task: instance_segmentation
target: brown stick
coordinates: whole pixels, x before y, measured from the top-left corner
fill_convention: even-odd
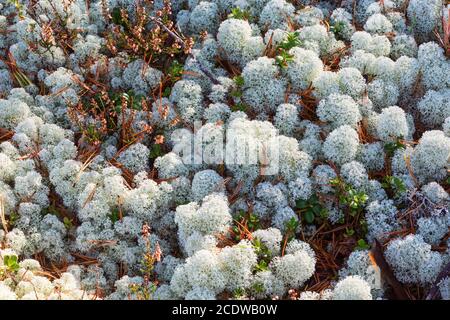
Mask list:
[[[393,289],[396,300],[408,300],[408,296],[404,288],[398,280],[397,280],[390,267],[383,256],[381,244],[376,239],[372,246],[372,253],[375,260],[378,266],[380,267],[382,274],[389,284]]]
[[[450,275],[450,261],[442,270],[439,274],[435,282],[429,292],[426,298],[426,300],[434,300],[438,299],[440,295],[439,288],[438,286],[442,279],[443,279],[449,275]]]

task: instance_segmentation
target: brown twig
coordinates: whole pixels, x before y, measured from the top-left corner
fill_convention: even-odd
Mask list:
[[[398,300],[408,300],[408,296],[404,288],[400,282],[396,278],[392,270],[386,261],[383,255],[382,251],[382,247],[378,240],[375,240],[372,248],[371,252],[376,263],[379,267],[381,269],[382,275],[387,281],[392,288],[394,292],[395,298]]]
[[[440,294],[439,289],[439,283],[446,277],[450,275],[450,261],[441,271],[436,279],[435,283],[434,283],[429,292],[426,298],[426,300],[434,300],[438,299]]]

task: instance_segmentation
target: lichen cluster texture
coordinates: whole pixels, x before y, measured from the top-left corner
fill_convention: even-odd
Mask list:
[[[450,3],[443,0],[203,0],[0,0],[0,299],[153,299],[283,299],[306,300],[450,299]]]

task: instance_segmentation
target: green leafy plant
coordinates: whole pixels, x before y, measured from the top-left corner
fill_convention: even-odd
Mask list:
[[[162,145],[160,144],[156,144],[156,143],[152,145],[150,151],[150,159],[154,160],[155,159],[163,155]]]
[[[58,216],[60,216],[61,215],[57,209],[53,204],[50,204],[46,210],[44,210],[45,213],[52,214]]]
[[[252,286],[252,290],[257,293],[263,293],[265,289],[264,288],[264,284],[260,282],[255,282]]]
[[[12,211],[9,215],[9,217],[8,222],[10,226],[14,226],[17,221],[19,218],[20,217],[18,213],[14,211]]]
[[[232,8],[231,12],[228,16],[229,20],[231,18],[250,21],[251,20],[251,16],[249,11],[247,10],[242,10],[241,8],[237,7],[233,8]]]
[[[180,63],[176,60],[174,60],[169,68],[168,73],[168,74],[170,77],[172,79],[176,81],[176,79],[181,77],[183,73],[184,69],[183,68],[183,64]]]
[[[238,86],[241,87],[243,86],[245,82],[244,83],[244,79],[242,75],[238,75],[233,78],[233,82]]]
[[[352,211],[357,211],[362,208],[367,201],[368,199],[368,195],[361,191],[359,191],[359,192],[352,188],[347,189],[347,196],[342,197],[341,200],[343,204],[347,204]]]
[[[119,7],[114,7],[111,13],[112,21],[114,24],[127,28],[127,26],[126,22],[122,17],[121,8]]]
[[[238,299],[242,298],[246,296],[246,292],[244,288],[238,288],[236,289],[232,292],[232,294],[233,298]]]
[[[259,261],[258,261],[253,270],[255,272],[266,271],[270,268],[268,268],[268,264],[265,260],[261,260]]]
[[[172,90],[171,86],[166,86],[168,87],[165,87],[162,93],[162,97],[166,97],[167,98],[169,97],[171,93],[171,88]]]
[[[10,273],[16,273],[20,268],[20,266],[18,262],[18,257],[15,255],[5,255],[3,259],[3,263],[6,268],[6,271]]]
[[[405,149],[406,147],[404,143],[402,141],[403,138],[399,137],[401,138],[397,138],[395,142],[389,142],[384,145],[384,149],[387,155],[391,157],[395,152],[397,150],[401,149]]]
[[[67,230],[68,228],[68,230],[71,229],[73,227],[73,223],[72,220],[67,217],[64,217],[63,219],[63,223]]]
[[[145,97],[142,95],[135,94],[133,90],[129,90],[125,92],[120,91],[118,92],[101,92],[97,93],[89,100],[85,101],[84,106],[84,111],[94,111],[100,113],[105,111],[109,111],[117,113],[120,113],[123,108],[131,109],[141,111],[142,109],[142,102]]]
[[[252,231],[260,228],[260,222],[258,217],[253,213],[249,213],[248,215],[247,224],[247,228]]]
[[[235,85],[235,87],[230,93],[232,97],[239,98],[242,96],[242,88],[244,84],[244,78],[240,75],[233,77],[233,81]]]
[[[276,63],[282,68],[286,68],[287,67],[289,62],[293,61],[293,55],[284,50],[283,50],[279,52],[279,53],[275,58]]]
[[[278,45],[278,49],[283,49],[281,50],[287,51],[302,44],[301,40],[299,38],[299,31],[295,31],[293,32],[288,32],[288,33],[283,41]]]
[[[346,228],[345,231],[345,235],[346,237],[350,237],[354,235],[355,234],[355,230],[352,228]]]
[[[365,192],[354,189],[351,185],[347,184],[339,178],[335,178],[330,180],[330,184],[334,187],[336,195],[338,199],[340,204],[346,206],[349,210],[350,216],[355,216],[362,211],[363,208],[369,197]]]
[[[313,195],[307,200],[297,200],[296,204],[296,208],[299,209],[305,221],[310,224],[314,222],[316,218],[321,219],[326,219],[328,215],[328,209],[324,208],[317,195]]]
[[[300,222],[293,217],[285,224],[286,228],[286,239],[289,241],[293,239],[295,235],[296,231],[300,224]]]
[[[110,220],[114,223],[118,221],[119,221],[120,217],[120,210],[118,208],[114,208],[109,215]]]
[[[134,284],[130,285],[130,289],[131,293],[135,294],[138,300],[152,300],[153,295],[157,288],[157,283],[154,274],[154,270],[155,264],[161,260],[161,255],[162,253],[159,245],[157,242],[155,248],[151,248],[150,237],[150,228],[145,223],[142,230],[142,235],[146,245],[144,254],[141,263],[141,272],[143,276],[143,282],[140,284]]]
[[[245,238],[245,233],[254,231],[261,228],[259,218],[252,212],[245,212],[244,210],[240,210],[237,215],[235,220],[235,225],[233,225],[231,229],[234,235],[235,241],[239,241],[243,238]]]
[[[365,250],[370,249],[370,245],[366,243],[367,242],[363,239],[359,239],[357,242],[357,244],[355,248],[357,250]]]
[[[333,32],[338,40],[342,40],[343,38],[342,33],[344,30],[345,25],[343,21],[337,21],[337,22],[331,25],[330,26],[330,31]]]
[[[281,68],[285,68],[287,67],[289,62],[293,61],[294,56],[288,52],[291,49],[302,44],[299,38],[299,34],[298,30],[293,32],[289,32],[286,37],[277,47],[277,55],[275,58],[276,62]]]
[[[173,60],[167,72],[167,73],[169,84],[164,89],[162,95],[164,97],[169,97],[171,93],[171,89],[172,89],[174,83],[181,79],[182,76],[184,71],[183,64],[179,63],[177,60]]]
[[[22,4],[20,0],[7,0],[6,3],[9,4],[13,5],[16,9],[19,17],[20,19],[24,19],[24,5]]]
[[[269,250],[266,245],[259,240],[259,239],[256,238],[252,240],[252,244],[255,252],[259,257],[267,258],[271,255]]]
[[[236,105],[231,106],[231,110],[234,111],[240,111],[245,112],[247,110],[247,106],[243,103],[241,102],[239,103],[234,104]]]
[[[88,142],[92,143],[98,141],[100,141],[101,137],[101,135],[99,131],[97,129],[95,125],[96,124],[90,124],[86,126],[85,134],[88,141]]]
[[[258,257],[258,263],[255,265],[254,270],[255,272],[268,270],[268,266],[270,262],[271,257],[271,253],[267,246],[258,239],[254,239],[253,238],[252,243],[254,250]]]
[[[126,92],[112,93],[111,98],[116,108],[115,112],[120,112],[124,104],[125,102],[127,107],[127,108],[139,111],[143,110],[142,109],[142,99],[145,97],[142,95],[135,94],[133,90],[130,90]]]
[[[393,176],[388,176],[390,175],[383,177],[383,181],[381,184],[382,188],[384,188],[387,192],[389,194],[392,196],[399,196],[407,191],[407,189],[405,183],[400,178]]]
[[[368,231],[368,227],[367,222],[365,219],[360,219],[359,221],[360,229],[359,227],[360,232],[358,233],[362,236],[365,236],[366,235]]]

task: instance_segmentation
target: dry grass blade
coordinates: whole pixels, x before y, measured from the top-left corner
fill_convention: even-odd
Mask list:
[[[101,247],[109,246],[113,246],[117,244],[117,240],[88,240],[88,242],[93,244],[97,246],[103,246]]]
[[[94,152],[90,155],[89,155],[87,159],[83,165],[80,169],[76,176],[75,181],[78,182],[81,176],[81,175],[92,162],[96,155],[96,152]]]
[[[243,181],[239,181],[232,193],[229,197],[228,199],[230,204],[232,204],[237,200],[237,196],[238,196],[241,189],[243,185]]]
[[[79,77],[74,75],[73,77],[72,75],[72,80],[75,81],[75,82],[86,90],[94,94],[95,94],[95,91],[94,91],[87,85],[79,79]]]
[[[241,234],[242,234],[246,237],[244,238],[251,240],[253,237],[251,233],[248,229],[245,222],[245,224],[244,224],[239,221],[235,219],[234,221],[238,224]]]
[[[411,164],[410,157],[405,155],[404,159],[410,176],[411,176],[416,186],[418,186],[420,185],[418,181],[413,172],[413,170]]]
[[[221,189],[226,187],[227,183],[228,183],[233,179],[230,177],[225,178],[224,180],[217,184],[213,190],[215,191],[213,192],[220,192]]]
[[[2,142],[11,139],[14,134],[14,132],[13,131],[9,131],[5,129],[1,128],[0,129],[0,142]]]
[[[82,208],[85,208],[86,206],[93,198],[97,189],[97,184],[95,184],[92,190],[84,202],[82,206]]]
[[[270,37],[264,50],[264,55],[271,58],[275,57],[276,51],[274,46],[273,45],[273,32],[270,36]]]
[[[442,11],[442,24],[443,36],[442,38],[439,32],[440,31],[435,30],[434,33],[441,45],[444,49],[447,57],[450,57],[450,7],[448,10],[448,16],[446,20],[445,15],[444,15]]]
[[[0,217],[4,231],[7,233],[8,233],[7,223],[5,215],[6,214],[5,211],[4,199],[2,194],[0,194]]]

